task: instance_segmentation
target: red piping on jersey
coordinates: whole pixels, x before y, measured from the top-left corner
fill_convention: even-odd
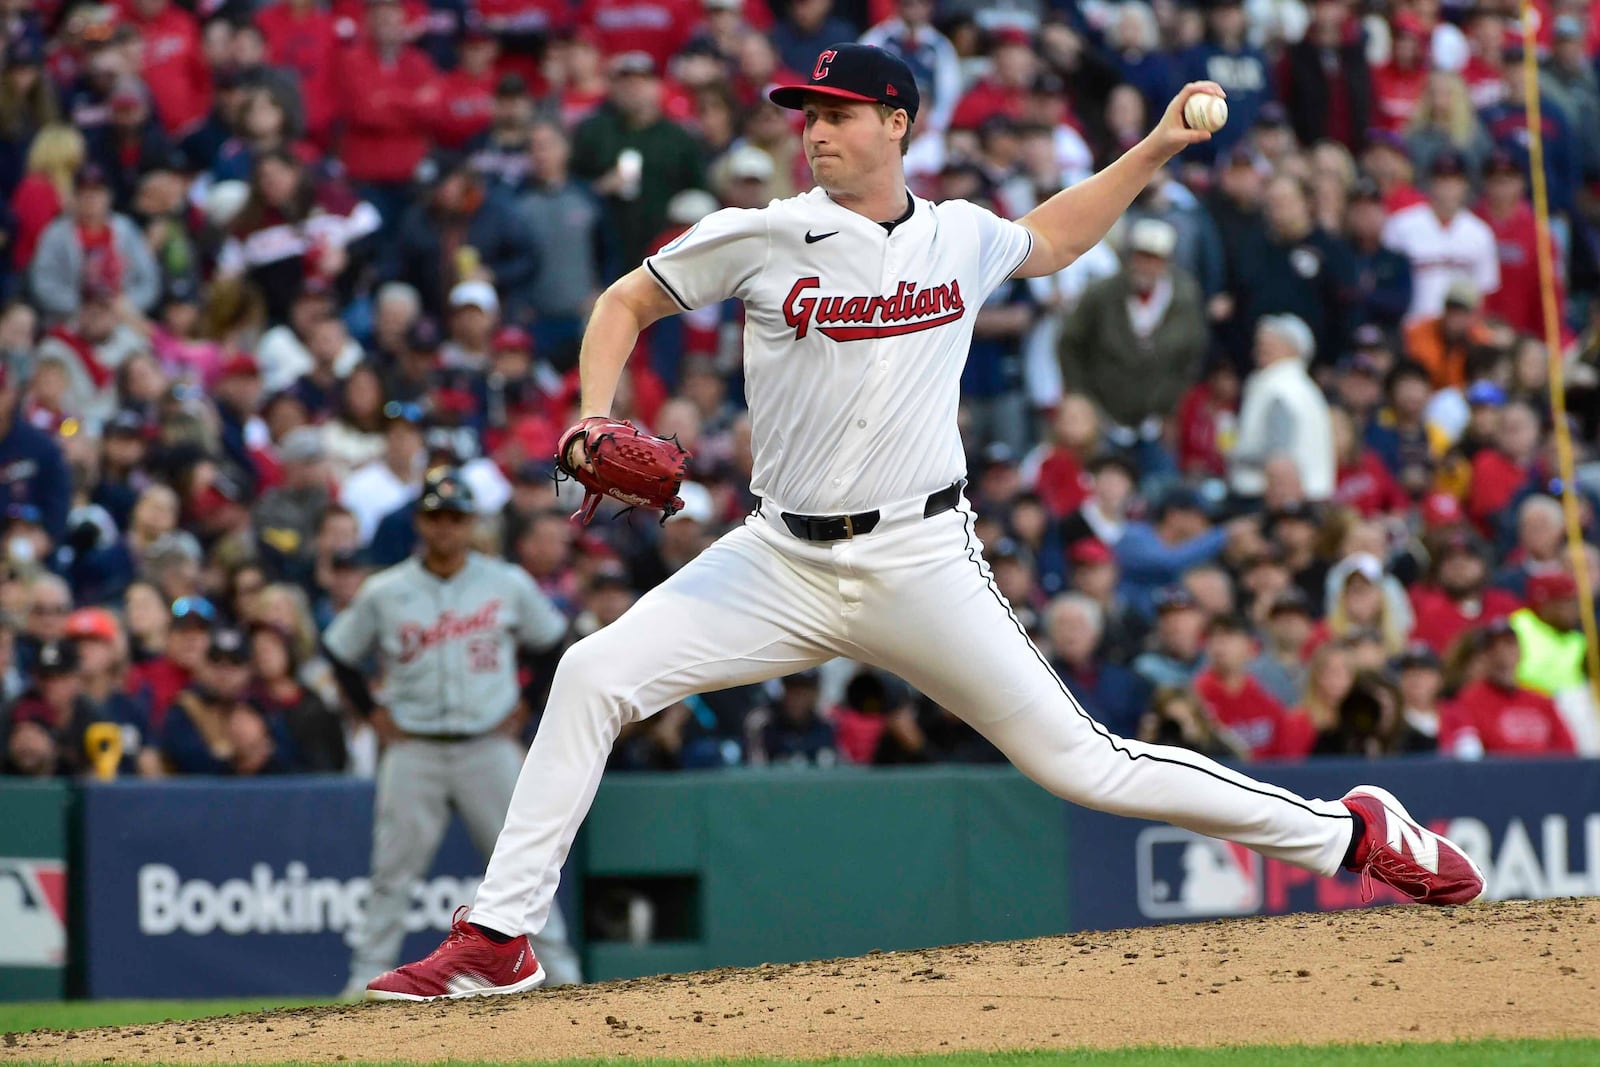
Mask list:
[[[940,318],[890,326],[844,327],[819,327],[819,332],[836,341],[850,341],[903,335],[927,330],[959,320],[965,312],[959,310]]]

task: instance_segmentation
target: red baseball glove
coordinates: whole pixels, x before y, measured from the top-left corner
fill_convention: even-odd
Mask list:
[[[686,473],[689,454],[675,439],[660,438],[640,432],[631,422],[598,416],[583,419],[561,435],[556,460],[558,467],[587,489],[583,504],[574,516],[587,525],[603,497],[609,497],[630,506],[662,510],[662,522],[685,506],[677,493]],[[569,455],[577,438],[582,438],[582,455],[574,459]]]

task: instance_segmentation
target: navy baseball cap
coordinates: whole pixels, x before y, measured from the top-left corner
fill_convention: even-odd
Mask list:
[[[804,107],[805,93],[815,93],[850,100],[878,103],[906,110],[909,119],[916,120],[920,97],[914,76],[904,61],[887,51],[874,46],[851,43],[833,44],[820,52],[806,82],[778,86],[770,90],[768,98],[780,107],[798,111]]]
[[[69,640],[58,640],[43,643],[39,648],[35,663],[36,673],[43,676],[59,676],[73,673],[78,669],[79,660],[76,642]]]
[[[417,506],[423,513],[451,512],[469,515],[475,513],[475,502],[470,488],[455,468],[441,468],[429,473]]]
[[[1492,381],[1486,380],[1480,380],[1473,383],[1466,392],[1465,398],[1469,406],[1479,406],[1500,407],[1507,401],[1506,393],[1501,387]]]

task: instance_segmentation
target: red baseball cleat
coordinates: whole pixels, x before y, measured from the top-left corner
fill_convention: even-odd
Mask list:
[[[466,905],[457,909],[451,931],[439,948],[420,961],[389,971],[370,982],[366,988],[367,1000],[430,1001],[518,993],[538,987],[547,977],[526,936],[519,936],[504,944],[497,944],[465,920]]]
[[[1470,857],[1453,843],[1418,824],[1392,794],[1376,786],[1358,786],[1345,795],[1342,802],[1365,821],[1365,832],[1354,853],[1354,860],[1349,869],[1361,871],[1363,900],[1372,899],[1371,880],[1375,879],[1408,895],[1417,903],[1436,905],[1470,904],[1481,897],[1485,889],[1485,877]]]

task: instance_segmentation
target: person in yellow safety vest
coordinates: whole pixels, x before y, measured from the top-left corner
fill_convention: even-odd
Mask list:
[[[1528,606],[1513,613],[1509,620],[1521,646],[1521,657],[1516,674],[1517,683],[1550,696],[1587,687],[1585,638],[1580,625],[1576,584],[1572,575],[1564,570],[1547,570],[1531,574],[1527,582]]]

